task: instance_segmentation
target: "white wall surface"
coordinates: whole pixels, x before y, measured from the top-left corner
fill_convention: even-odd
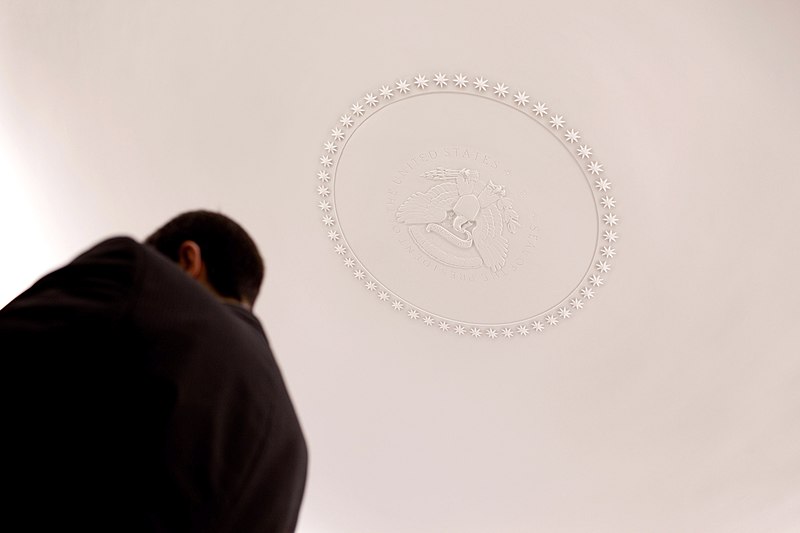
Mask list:
[[[103,237],[122,233],[141,238],[175,214],[198,207],[223,210],[250,230],[268,259],[268,280],[256,310],[267,328],[304,426],[311,452],[309,481],[298,530],[303,533],[376,532],[610,532],[790,533],[800,530],[800,367],[797,210],[799,192],[800,4],[792,1],[562,2],[407,1],[403,2],[1,1],[0,13],[0,306],[40,276]],[[543,335],[494,343],[443,334],[403,319],[355,285],[324,237],[314,191],[320,146],[344,108],[382,82],[438,70],[469,73],[523,87],[576,120],[615,179],[624,235],[612,279],[587,311]]]

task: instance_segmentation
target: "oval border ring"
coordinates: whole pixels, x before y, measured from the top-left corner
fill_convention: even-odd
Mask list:
[[[368,92],[342,114],[323,144],[316,176],[316,202],[327,237],[333,245],[333,249],[356,281],[379,301],[407,318],[443,332],[457,335],[491,339],[523,337],[555,327],[572,317],[595,297],[597,289],[605,285],[616,254],[618,216],[616,210],[616,200],[610,193],[612,186],[603,166],[595,157],[592,149],[582,138],[580,131],[568,125],[563,115],[553,112],[546,103],[534,100],[523,90],[515,90],[501,82],[492,82],[482,77],[438,72],[430,78],[425,74],[399,79]],[[339,224],[334,191],[340,157],[353,133],[375,112],[392,104],[412,97],[435,93],[475,94],[518,110],[548,130],[568,151],[580,168],[593,194],[598,221],[598,231],[593,258],[580,283],[558,303],[545,311],[519,321],[495,324],[480,324],[453,320],[417,306],[406,300],[379,281],[353,253]]]

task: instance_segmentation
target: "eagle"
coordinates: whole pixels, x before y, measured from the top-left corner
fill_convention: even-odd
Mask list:
[[[490,180],[487,184],[481,183],[469,169],[451,170],[440,167],[422,174],[425,178],[444,181],[423,192],[418,192],[409,197],[396,211],[396,220],[406,224],[426,224],[426,231],[440,234],[447,240],[459,247],[466,248],[474,245],[484,264],[494,272],[502,268],[505,263],[508,252],[508,239],[503,236],[503,214],[498,206],[498,200],[505,196],[505,189]]]

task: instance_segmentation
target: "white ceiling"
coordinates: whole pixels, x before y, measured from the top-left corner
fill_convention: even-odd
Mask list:
[[[256,311],[265,323],[305,428],[311,454],[309,483],[298,530],[303,533],[386,532],[792,532],[800,522],[800,367],[797,215],[800,63],[800,4],[791,1],[567,2],[300,2],[9,1],[0,1],[0,245],[5,259],[0,287],[2,305],[41,275],[105,236],[123,233],[140,238],[178,212],[197,207],[220,209],[243,223],[258,241],[268,261],[268,281]],[[522,89],[575,119],[614,180],[623,236],[608,284],[585,311],[541,335],[493,341],[458,337],[405,319],[358,287],[331,249],[316,204],[318,158],[331,127],[352,102],[393,79],[435,72],[478,74]]]

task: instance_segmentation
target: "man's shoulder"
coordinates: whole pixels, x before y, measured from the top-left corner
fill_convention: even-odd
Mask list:
[[[177,264],[151,246],[139,242],[128,236],[115,236],[101,241],[75,259],[72,264],[93,266],[104,271],[109,278],[125,277],[124,282],[130,289],[133,306],[141,306],[158,315],[159,311],[193,315],[199,313],[220,312],[221,308],[211,294],[184,273]]]
[[[38,322],[50,328],[53,324],[74,324],[79,320],[83,321],[91,317],[107,319],[119,315],[122,310],[122,304],[130,294],[135,281],[137,269],[142,253],[137,242],[129,237],[114,237],[98,243],[81,253],[68,263],[45,275],[3,309],[5,317],[18,317],[29,322]]]
[[[144,255],[143,245],[128,236],[116,236],[101,241],[82,252],[61,269],[53,273],[81,278],[96,278],[111,281],[115,280],[129,287],[133,285],[133,279],[136,275],[136,271],[143,259]]]
[[[253,312],[240,305],[233,303],[223,303],[223,307],[231,314],[236,317],[236,321],[242,324],[249,329],[254,331],[265,338],[267,338],[260,321],[254,314]]]
[[[144,246],[130,236],[119,235],[107,238],[93,245],[78,255],[72,262],[100,256],[118,254],[127,254],[131,255],[138,254]]]

